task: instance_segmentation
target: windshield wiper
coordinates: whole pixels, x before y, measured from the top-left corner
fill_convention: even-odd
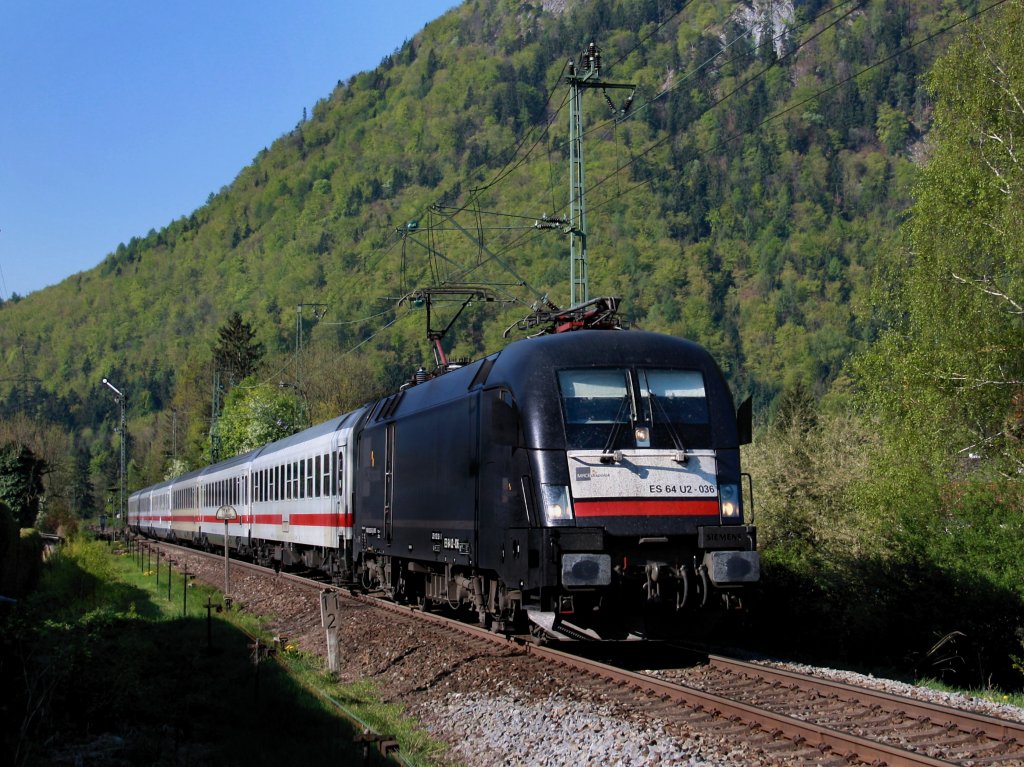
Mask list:
[[[675,460],[681,463],[685,463],[688,457],[683,443],[660,399],[655,395],[653,391],[649,391],[648,394],[652,405],[651,412],[652,426],[655,422],[655,410],[660,411],[665,426],[672,440],[674,447],[677,452]]]
[[[627,392],[622,399],[606,444],[602,450],[602,454],[600,459],[602,463],[610,463],[621,460],[621,452],[614,450],[623,423],[622,419],[630,401],[629,393]]]

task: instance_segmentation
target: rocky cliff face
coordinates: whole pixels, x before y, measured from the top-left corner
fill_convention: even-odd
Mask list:
[[[733,19],[752,35],[757,45],[761,45],[763,41],[772,40],[776,55],[781,56],[784,52],[788,34],[787,31],[794,18],[794,4],[792,0],[754,0],[750,2],[739,3],[733,14]]]

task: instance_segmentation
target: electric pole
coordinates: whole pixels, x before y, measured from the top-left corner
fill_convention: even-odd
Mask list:
[[[570,211],[567,229],[570,239],[570,307],[589,301],[587,254],[587,237],[583,143],[584,136],[582,102],[582,92],[586,89],[601,89],[609,106],[619,116],[624,116],[630,109],[636,84],[606,82],[600,79],[601,51],[592,41],[581,54],[579,66],[570,59],[566,80],[569,85],[569,129]],[[607,93],[607,89],[630,89],[630,94],[621,107],[616,109]]]

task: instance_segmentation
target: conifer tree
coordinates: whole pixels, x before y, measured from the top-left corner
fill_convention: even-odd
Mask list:
[[[215,368],[223,374],[222,383],[228,388],[255,372],[265,353],[264,344],[254,341],[255,333],[250,324],[242,320],[240,313],[236,311],[218,331],[219,342],[213,349]]]
[[[20,527],[24,528],[33,527],[39,511],[40,498],[43,492],[42,476],[47,470],[47,462],[38,457],[25,445],[18,443],[9,443],[0,448],[0,501],[9,507]]]

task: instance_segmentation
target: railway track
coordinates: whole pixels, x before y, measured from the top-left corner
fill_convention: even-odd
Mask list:
[[[903,766],[1024,767],[1024,724],[905,698],[852,685],[712,655],[705,666],[683,684],[663,672],[655,676],[583,658],[566,651],[492,633],[481,627],[365,595],[342,592],[343,598],[386,610],[404,620],[431,626],[430,634],[440,637],[453,630],[475,642],[491,644],[493,654],[526,655],[538,664],[538,674],[550,673],[552,665],[586,680],[594,696],[649,714],[666,723],[667,731],[708,729],[744,745],[756,755],[760,764],[872,765]],[[321,582],[232,560],[231,568],[260,572],[317,590],[325,588]],[[221,560],[220,556],[184,549],[184,553]]]

